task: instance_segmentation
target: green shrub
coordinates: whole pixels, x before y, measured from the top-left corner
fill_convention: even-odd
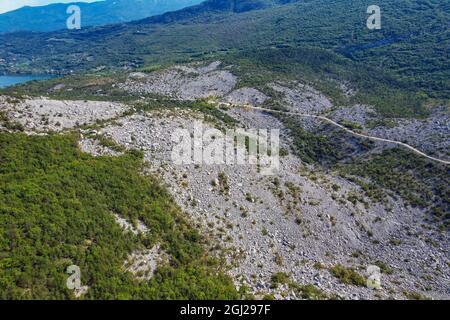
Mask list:
[[[289,282],[290,278],[291,277],[287,274],[283,272],[276,272],[278,273],[274,273],[271,277],[271,288],[275,289],[276,288],[281,284],[286,284]]]
[[[333,266],[330,270],[331,273],[343,283],[345,284],[349,284],[359,286],[366,286],[366,279],[358,273],[352,269],[351,268],[347,268],[343,266],[338,264],[338,265]]]

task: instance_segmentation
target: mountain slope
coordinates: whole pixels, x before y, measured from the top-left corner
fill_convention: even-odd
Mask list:
[[[122,150],[140,149],[146,160],[145,170],[161,180],[193,226],[206,234],[213,253],[224,254],[231,263],[225,270],[236,281],[260,297],[318,299],[330,297],[349,299],[400,299],[411,296],[448,297],[445,281],[450,273],[445,253],[449,243],[447,238],[424,219],[439,219],[446,211],[425,215],[422,206],[437,204],[432,185],[439,181],[437,193],[448,194],[448,175],[446,166],[432,163],[404,150],[354,137],[323,123],[287,117],[272,117],[269,113],[216,103],[241,98],[255,101],[267,94],[269,106],[283,106],[292,110],[328,112],[334,109],[325,97],[301,84],[290,82],[288,76],[266,76],[265,61],[276,70],[283,72],[281,61],[295,73],[301,70],[293,54],[275,55],[277,49],[272,53],[259,51],[261,57],[250,55],[232,63],[196,63],[165,68],[149,73],[121,73],[122,79],[103,78],[98,75],[55,78],[48,83],[49,93],[72,99],[77,91],[86,96],[76,101],[37,98],[3,99],[6,121],[19,121],[27,133],[60,132],[46,136],[25,139],[23,134],[5,135],[0,153],[4,159],[4,211],[6,239],[12,239],[12,249],[4,240],[5,274],[0,291],[2,297],[40,298],[48,291],[50,298],[68,292],[62,280],[66,266],[74,262],[83,269],[83,285],[87,286],[86,298],[199,298],[203,289],[205,298],[234,297],[229,283],[220,277],[204,277],[214,271],[201,265],[189,274],[192,253],[176,249],[174,258],[187,254],[188,261],[174,261],[176,270],[159,267],[151,281],[132,285],[130,273],[118,271],[129,250],[124,247],[128,238],[118,234],[111,211],[129,221],[142,222],[152,230],[142,244],[153,249],[155,232],[164,239],[174,240],[161,248],[179,248],[178,236],[166,233],[184,229],[165,224],[163,217],[173,215],[157,205],[166,199],[163,195],[150,203],[144,202],[164,193],[147,191],[147,185],[129,162],[137,157],[136,151],[119,157],[111,156]],[[173,134],[179,127],[191,131],[192,124],[203,118],[205,129],[246,128],[277,128],[282,132],[280,142],[285,151],[280,160],[280,171],[274,176],[262,176],[259,165],[174,165],[170,155],[174,145]],[[366,289],[365,270],[368,265],[378,265],[383,271],[383,290]],[[96,93],[96,99],[124,99],[130,109],[121,115],[116,113],[105,114],[105,110],[116,110],[116,103],[92,101],[89,92]],[[251,87],[247,74],[253,66],[255,77],[265,77],[266,91],[242,87],[242,82]],[[46,263],[50,280],[61,279],[56,286],[42,274],[34,275],[36,261]],[[53,243],[49,239],[58,240],[57,253],[31,249],[37,240],[43,247]],[[35,228],[35,220],[55,222],[57,228]],[[81,129],[82,137],[65,138],[64,130]],[[186,234],[188,248],[200,238],[194,234]],[[93,158],[70,147],[78,142],[82,151],[92,154]],[[283,90],[287,95],[271,95],[268,89]],[[204,97],[203,101],[171,100],[175,97],[187,99]],[[101,207],[92,206],[91,190],[95,190],[95,199]],[[289,279],[289,288],[279,286],[280,279]],[[82,244],[79,251],[64,249],[78,243]],[[381,154],[371,152],[380,148],[386,150]],[[37,186],[43,186],[44,192],[35,192]],[[324,61],[319,51],[313,55]],[[252,60],[254,65],[244,62],[246,57]],[[40,281],[30,282],[30,274]],[[45,190],[58,190],[56,196]],[[409,208],[400,198],[414,205]],[[306,49],[301,55],[308,58]],[[44,194],[42,201],[36,194]]]
[[[62,31],[45,34],[16,34],[0,36],[0,55],[4,60],[0,65],[0,72],[41,72],[66,73],[72,70],[89,70],[99,67],[130,67],[196,58],[207,53],[289,46],[294,47],[314,46],[332,50],[349,58],[392,73],[397,77],[411,86],[415,92],[424,92],[432,98],[448,98],[450,94],[448,80],[450,76],[448,22],[450,18],[450,4],[443,0],[433,0],[414,2],[403,0],[383,0],[378,3],[383,11],[382,30],[372,31],[366,28],[366,9],[372,2],[365,0],[352,1],[338,0],[331,2],[323,0],[286,1],[254,0],[239,1],[227,0],[210,0],[197,6],[132,23],[104,27],[86,28],[76,32]]]
[[[140,25],[146,24],[161,23],[178,22],[193,18],[198,17],[204,14],[223,13],[223,12],[240,13],[271,8],[276,6],[295,2],[299,2],[299,0],[207,0],[196,6],[189,7],[175,12],[169,12],[159,16],[155,16],[142,20],[136,23]]]
[[[74,2],[81,10],[81,21],[82,27],[91,26],[95,26],[141,19],[150,16],[162,14],[169,11],[178,10],[182,8],[200,3],[203,0],[109,0],[93,3],[80,3]],[[17,31],[52,31],[66,28],[66,21],[69,16],[66,11],[70,4],[54,4],[50,5],[37,7],[25,7],[9,12],[0,15],[0,33],[5,33]]]
[[[448,159],[449,108],[432,108],[421,89],[435,95],[444,95],[448,79],[446,30],[447,6],[443,1],[382,0],[383,30],[375,32],[365,29],[365,1],[302,1],[288,4],[284,1],[248,1],[214,0],[183,10],[131,23],[60,32],[12,34],[0,37],[0,59],[4,59],[4,70],[44,70],[57,73],[79,73],[0,90],[0,297],[4,299],[127,299],[236,299],[240,297],[276,299],[448,299],[450,209],[448,167],[383,139],[401,141],[438,158]],[[271,175],[262,175],[265,164],[188,164],[179,166],[174,163],[175,134],[179,128],[195,139],[195,127],[200,120],[205,133],[215,128],[213,143],[220,143],[227,128],[272,128],[280,131],[279,169]],[[83,292],[73,292],[66,287],[66,268],[75,263],[82,272]],[[374,266],[380,268],[382,287],[374,291],[366,280]]]

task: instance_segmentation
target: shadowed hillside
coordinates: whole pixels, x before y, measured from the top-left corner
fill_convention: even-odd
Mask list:
[[[50,31],[64,29],[66,28],[66,21],[69,16],[66,11],[70,4],[74,4],[80,7],[81,11],[81,23],[82,27],[91,26],[96,26],[129,21],[136,20],[151,16],[158,15],[200,3],[203,0],[110,0],[91,3],[80,3],[74,0],[73,3],[59,4],[53,4],[45,6],[33,7],[28,6],[9,12],[0,15],[0,33],[5,33],[17,31]]]

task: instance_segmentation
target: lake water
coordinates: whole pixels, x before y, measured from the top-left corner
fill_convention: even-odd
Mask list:
[[[45,80],[51,78],[51,76],[47,75],[0,75],[0,88],[3,88],[18,84],[23,83],[34,80]]]

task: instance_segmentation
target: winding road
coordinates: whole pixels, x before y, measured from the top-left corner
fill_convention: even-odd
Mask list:
[[[286,114],[303,117],[311,118],[315,118],[329,123],[355,136],[383,142],[390,143],[402,146],[419,155],[429,159],[443,164],[450,165],[450,161],[439,159],[431,156],[405,143],[393,140],[381,138],[360,133],[354,131],[326,117],[322,116],[306,114],[301,113],[297,112],[288,111],[276,110],[260,107],[249,105],[239,105],[238,107],[256,110],[262,111],[270,113],[275,113]]]

